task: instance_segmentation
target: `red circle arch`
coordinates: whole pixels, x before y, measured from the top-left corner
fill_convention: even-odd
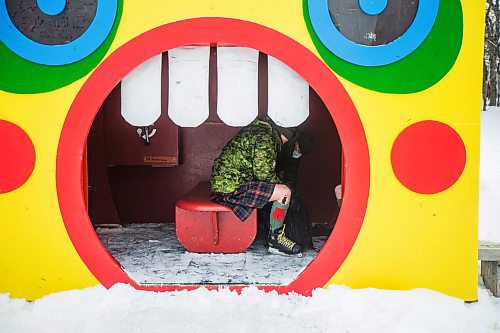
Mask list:
[[[107,288],[116,283],[127,283],[138,289],[165,291],[197,288],[201,285],[181,285],[143,286],[133,281],[107,251],[97,237],[85,208],[82,192],[82,159],[87,136],[95,116],[104,100],[118,82],[130,71],[148,58],[174,48],[186,45],[235,45],[257,49],[282,61],[304,78],[323,100],[337,126],[344,151],[344,160],[348,167],[344,175],[345,189],[343,204],[335,228],[323,248],[305,270],[289,285],[271,286],[257,286],[264,290],[275,290],[281,293],[294,291],[308,296],[316,288],[324,286],[342,264],[352,248],[363,222],[368,199],[369,185],[369,154],[365,133],[357,112],[348,94],[331,70],[308,49],[282,33],[252,22],[226,18],[194,18],[167,24],[144,33],[128,42],[112,53],[92,74],[79,91],[67,115],[58,145],[56,183],[60,208],[65,226],[77,252],[92,273]],[[230,289],[240,290],[246,286],[231,286]]]

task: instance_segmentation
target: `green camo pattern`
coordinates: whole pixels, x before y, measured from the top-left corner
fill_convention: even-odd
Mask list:
[[[232,193],[239,187],[245,183],[251,181],[261,181],[269,183],[282,183],[276,174],[276,159],[281,149],[281,140],[277,131],[273,129],[269,123],[256,119],[249,125],[241,129],[239,133],[225,145],[220,155],[214,162],[212,169],[211,189],[215,192],[224,193]]]

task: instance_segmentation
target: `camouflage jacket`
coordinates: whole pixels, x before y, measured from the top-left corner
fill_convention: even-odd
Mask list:
[[[211,189],[215,192],[226,193],[232,193],[240,186],[249,181],[261,181],[269,183],[282,183],[276,174],[276,160],[282,145],[280,137],[277,131],[273,129],[269,123],[256,119],[249,125],[241,129],[239,133],[226,144],[218,158],[214,162],[212,169]]]

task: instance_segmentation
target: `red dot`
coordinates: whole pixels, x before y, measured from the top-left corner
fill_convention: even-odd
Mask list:
[[[29,137],[21,128],[14,124],[0,119],[0,193],[4,193],[9,192],[19,187],[27,181],[33,170],[35,162],[35,151],[32,143]]]
[[[392,165],[395,175],[402,184],[414,192],[425,194],[431,194],[440,192],[452,186],[460,177],[465,166],[466,158],[466,152],[464,144],[458,133],[451,127],[443,123],[435,121],[422,121],[409,126],[401,132],[395,141],[392,149],[391,158]]]

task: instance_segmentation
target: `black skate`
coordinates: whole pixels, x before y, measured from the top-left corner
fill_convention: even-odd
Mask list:
[[[270,232],[268,238],[268,252],[274,254],[289,256],[295,256],[302,257],[302,252],[303,250],[301,246],[297,244],[293,241],[286,237],[284,231],[284,226],[283,228],[278,229],[273,232]]]

